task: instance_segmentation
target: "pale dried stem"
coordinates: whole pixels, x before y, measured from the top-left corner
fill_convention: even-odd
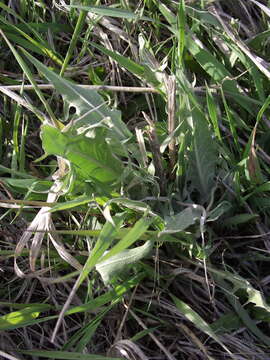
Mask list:
[[[9,354],[2,351],[0,351],[0,356],[4,358],[2,359],[15,360],[20,360],[20,359]]]
[[[124,305],[126,309],[125,313],[123,317],[117,332],[114,343],[117,343],[121,338],[121,334],[126,320],[133,301],[134,296],[137,290],[137,286],[136,286],[130,298],[128,305]]]
[[[149,126],[149,128],[147,131],[149,139],[149,143],[153,157],[153,161],[156,173],[157,178],[158,176],[161,195],[165,193],[165,186],[166,182],[165,177],[165,172],[162,163],[162,158],[160,150],[160,146],[156,132],[155,125],[154,123],[146,113],[142,112],[143,115],[145,119]]]
[[[206,348],[199,339],[187,326],[182,323],[177,323],[176,326],[181,329],[192,342],[199,348],[208,359],[209,360],[214,360],[208,353]]]
[[[100,85],[76,85],[78,86],[85,89],[100,91],[108,91],[121,92],[142,93],[160,93],[157,89],[149,87],[136,87],[122,86]],[[12,97],[8,91],[20,91],[22,87],[21,85],[10,85],[8,86],[1,86],[0,89],[3,93],[5,91],[6,95]],[[55,85],[51,84],[39,84],[36,86],[40,89],[47,90],[53,90]],[[23,88],[25,90],[34,90],[34,87],[31,85],[24,85]],[[24,101],[25,104],[25,100],[18,99],[18,95],[15,99],[18,103],[22,103],[18,100]],[[28,105],[26,102],[26,105],[21,104],[25,106]]]

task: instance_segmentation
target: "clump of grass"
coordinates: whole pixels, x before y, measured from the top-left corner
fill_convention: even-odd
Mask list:
[[[1,309],[0,324],[2,349],[1,356],[8,359],[121,359],[269,359],[269,329],[268,278],[269,190],[268,117],[268,26],[269,10],[265,1],[186,1],[172,2],[145,0],[138,5],[128,2],[112,3],[83,1],[79,5],[56,1],[51,9],[45,2],[10,1],[9,6],[0,1],[1,56],[5,61],[1,78],[0,156],[1,188]]]

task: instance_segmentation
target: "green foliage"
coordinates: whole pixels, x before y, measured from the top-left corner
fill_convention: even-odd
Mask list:
[[[203,203],[208,201],[211,195],[211,191],[215,185],[215,172],[218,160],[217,151],[217,147],[213,138],[211,132],[208,127],[207,123],[198,117],[195,121],[194,128],[195,126],[191,147],[189,154],[189,164],[187,172],[187,181],[190,181],[190,192],[194,189],[198,190]]]
[[[29,305],[19,311],[12,312],[0,317],[0,330],[3,331],[15,329],[19,328],[35,323],[34,319],[38,318],[41,312],[43,312],[47,311],[51,309],[51,306],[47,304],[34,304],[30,305],[29,303]]]
[[[67,132],[63,132],[49,125],[44,125],[42,128],[41,136],[43,147],[47,155],[57,155],[69,161],[71,168],[75,173],[76,178],[80,181],[92,181],[107,184],[115,182],[121,177],[122,169],[121,161],[114,156],[104,138],[104,131],[95,130],[91,135],[91,130],[82,134],[73,136]]]
[[[161,358],[172,359],[197,357],[216,358],[268,358],[270,309],[268,301],[268,245],[270,205],[269,198],[269,79],[268,8],[261,2],[253,0],[242,2],[184,1],[177,2],[146,0],[136,3],[121,0],[108,6],[105,1],[57,2],[51,9],[45,1],[22,0],[8,5],[0,0],[0,30],[3,39],[1,48],[0,175],[1,231],[0,330],[10,332],[13,348],[27,358],[80,359],[116,359],[119,355],[130,358]]]
[[[216,335],[212,329],[208,324],[207,322],[203,320],[200,315],[199,315],[188,305],[176,297],[172,295],[171,295],[174,302],[177,308],[180,312],[184,314],[184,316],[188,318],[194,325],[204,332],[218,343],[232,356],[232,355],[229,350],[224,344]]]
[[[96,355],[90,354],[85,354],[73,352],[59,351],[51,351],[27,350],[23,350],[25,351],[20,351],[22,354],[35,356],[39,356],[43,358],[53,359],[57,359],[78,360],[109,360],[120,360],[120,358],[114,358],[110,357],[110,358],[103,356]]]
[[[113,279],[115,275],[123,273],[124,270],[126,270],[127,265],[133,264],[144,258],[149,255],[151,250],[154,244],[149,240],[144,245],[131,249],[119,251],[117,254],[110,257],[106,260],[100,262],[96,265],[96,269],[100,274],[105,284],[106,284]]]

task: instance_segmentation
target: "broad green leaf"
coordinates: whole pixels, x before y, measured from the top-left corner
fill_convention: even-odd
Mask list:
[[[251,316],[257,320],[264,321],[269,323],[270,321],[270,312],[269,312],[262,308],[254,306],[251,310]]]
[[[213,339],[220,345],[230,354],[232,355],[229,349],[223,343],[218,337],[212,329],[210,325],[196,312],[187,304],[178,298],[173,295],[171,295],[172,298],[178,310],[189,320],[199,329],[209,336]]]
[[[203,203],[209,200],[212,190],[215,185],[214,179],[215,177],[215,171],[218,159],[216,144],[208,127],[207,122],[202,119],[198,118],[196,120],[194,133],[192,141],[192,146],[190,151],[188,155],[189,160],[189,164],[187,176],[187,181],[191,181],[191,191],[195,188],[199,193]]]
[[[88,128],[92,126],[96,126],[101,124],[105,118],[111,119],[111,130],[114,134],[114,137],[119,138],[119,140],[126,140],[131,137],[131,134],[124,123],[121,120],[121,113],[117,110],[111,110],[106,104],[104,100],[96,91],[82,88],[64,79],[55,73],[29,54],[25,53],[25,55],[47,79],[49,81],[53,84],[55,88],[63,98],[64,102],[68,104],[69,108],[75,108],[76,110],[77,119],[73,120],[70,124],[72,129],[81,129],[78,131],[83,132],[84,128]],[[66,132],[69,128],[69,124],[65,130]]]
[[[263,343],[269,347],[270,345],[270,338],[266,335],[257,327],[256,323],[250,316],[248,312],[240,302],[235,294],[236,290],[240,288],[245,288],[249,296],[248,302],[250,302],[261,305],[257,305],[269,311],[269,307],[262,298],[262,296],[260,292],[252,288],[248,282],[244,280],[241,285],[241,279],[239,282],[239,278],[236,283],[232,278],[235,277],[232,273],[228,275],[227,280],[231,281],[234,286],[233,290],[222,278],[218,278],[217,283],[222,287],[220,288],[225,289],[224,293],[229,302],[234,309],[236,314],[237,314],[245,326]],[[246,285],[243,287],[241,286]],[[214,273],[217,274],[217,272]]]
[[[207,222],[215,221],[221,216],[233,207],[232,206],[228,201],[222,201],[222,202],[218,204],[215,208],[210,211],[207,216]]]
[[[18,350],[18,352],[27,355],[38,357],[43,357],[49,359],[53,359],[74,360],[122,360],[119,358],[113,358],[111,357],[109,358],[105,356],[91,354],[87,354],[76,352],[58,351],[36,350]]]
[[[39,304],[37,305],[36,304],[29,306],[25,306],[25,308],[19,311],[12,312],[0,317],[0,330],[3,331],[15,329],[25,326],[32,322],[32,320],[38,318],[41,312],[47,311],[52,308],[51,307],[50,305],[43,304]]]
[[[122,239],[110,250],[102,257],[101,261],[104,261],[108,259],[112,256],[117,254],[124,250],[130,246],[135,242],[141,238],[141,237],[147,230],[154,220],[154,218],[150,218],[146,216],[144,216],[138,221],[136,223]]]
[[[247,303],[251,303],[255,304],[255,306],[263,308],[270,313],[270,305],[268,305],[264,298],[263,294],[258,290],[252,287],[248,280],[246,280],[242,277],[240,275],[231,273],[227,271],[218,270],[212,267],[208,267],[208,270],[221,279],[228,280],[233,286],[232,292],[235,293],[237,290],[242,289],[246,291],[248,296],[248,300]]]
[[[207,11],[200,10],[190,6],[186,6],[186,13],[191,17],[198,20],[200,23],[203,22],[208,25],[212,25],[216,27],[220,27],[221,29],[221,25],[220,23],[215,16],[214,16]]]
[[[229,333],[236,330],[240,328],[244,325],[243,324],[240,318],[234,313],[230,313],[222,315],[217,319],[217,320],[210,325],[215,334],[219,334],[221,335],[225,333]]]
[[[124,250],[113,256],[104,261],[99,262],[96,266],[96,269],[100,274],[104,283],[108,284],[113,277],[119,273],[123,272],[128,265],[133,264],[145,257],[148,256],[153,247],[153,242],[149,240],[144,245],[131,249]]]
[[[264,48],[264,42],[268,40],[269,39],[270,31],[270,30],[266,30],[246,40],[247,44],[251,47],[257,51],[262,48]]]
[[[106,6],[93,6],[73,5],[68,6],[71,8],[76,8],[80,10],[88,11],[97,15],[113,17],[125,19],[135,20],[154,21],[151,18],[137,14],[131,12],[123,9],[110,7]]]
[[[229,227],[232,226],[237,226],[241,224],[249,223],[258,219],[260,215],[256,214],[251,214],[245,213],[243,214],[238,214],[223,221],[222,227],[223,226]]]
[[[171,216],[166,216],[165,219],[165,228],[161,233],[161,234],[172,233],[177,233],[183,231],[196,222],[199,221],[202,215],[202,207],[197,205],[193,205],[195,206],[190,206],[185,209],[179,213]]]
[[[105,141],[104,134],[96,131],[95,138],[88,137],[83,134],[71,137],[69,133],[64,133],[57,129],[49,125],[43,125],[41,135],[43,147],[47,155],[57,155],[69,161],[72,167],[81,180],[84,181],[96,180],[101,183],[105,183],[109,184],[118,180],[122,172],[122,162],[112,155],[110,147]]]

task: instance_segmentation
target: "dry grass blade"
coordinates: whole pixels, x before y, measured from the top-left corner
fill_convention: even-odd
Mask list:
[[[214,16],[218,19],[224,30],[229,37],[235,45],[237,45],[240,50],[252,61],[265,76],[269,79],[270,79],[270,71],[268,71],[270,64],[258,56],[253,54],[249,49],[241,40],[236,38],[236,37],[230,29],[228,24],[225,24],[221,17],[219,15],[214,6],[212,6],[208,8]]]
[[[14,266],[16,274],[20,277],[24,277],[28,276],[20,269],[17,263],[17,259],[20,255],[27,243],[32,239],[30,250],[30,257],[29,262],[31,271],[34,273],[29,275],[32,277],[36,271],[36,264],[37,258],[39,254],[43,239],[47,232],[49,232],[49,236],[59,254],[64,260],[69,262],[75,269],[80,270],[82,268],[79,262],[69,254],[61,243],[59,238],[55,238],[56,234],[53,236],[51,232],[55,230],[54,226],[52,222],[52,215],[49,211],[50,207],[45,206],[40,210],[26,230],[25,230],[18,243],[15,250],[14,261]],[[61,192],[62,182],[56,181],[51,188],[48,195],[47,200],[48,203],[55,203]],[[34,234],[33,239],[32,236],[33,232]],[[37,273],[40,275],[40,272]]]
[[[133,301],[133,299],[137,290],[137,285],[132,293],[131,297],[127,306],[125,306],[126,310],[121,322],[121,323],[118,329],[115,339],[115,343],[117,343],[121,338],[121,333],[126,320],[128,315],[128,313]]]
[[[254,183],[262,183],[263,181],[260,170],[257,156],[255,146],[255,140],[257,128],[257,124],[256,124],[252,132],[252,138],[250,150],[248,159],[248,163],[247,165],[250,177],[253,182],[254,180]]]
[[[45,114],[38,110],[29,103],[19,95],[15,93],[9,88],[4,86],[0,86],[0,92],[1,92],[6,95],[13,100],[18,104],[33,112],[39,118],[46,119],[48,123],[49,121],[49,119]],[[19,87],[15,90],[21,90],[21,86],[17,86]]]
[[[209,355],[207,350],[206,348],[196,335],[184,324],[182,323],[177,323],[176,326],[181,329],[194,344],[195,345],[200,349],[207,358],[207,359],[211,360],[215,360],[214,358]]]
[[[3,359],[14,360],[20,360],[20,359],[9,354],[5,352],[1,351],[0,352],[0,356],[4,357],[3,358]]]
[[[57,334],[58,331],[64,318],[65,313],[68,309],[75,295],[77,290],[80,283],[80,277],[78,277],[67,299],[59,315],[55,326],[51,337],[51,342],[54,343],[55,343],[56,338]]]
[[[125,31],[121,28],[122,24],[121,24],[114,18],[103,17],[101,18],[97,15],[93,13],[88,13],[87,17],[90,21],[91,22],[95,21],[98,19],[99,24],[110,31],[116,38],[116,39],[120,38],[128,44],[131,50],[133,56],[137,61],[138,57],[138,51],[137,47],[132,40],[131,36]]]
[[[157,345],[160,349],[165,355],[168,360],[176,360],[176,359],[166,348],[157,338],[153,333],[149,333],[149,335]],[[129,311],[132,316],[144,330],[145,330],[149,329],[147,327],[141,319],[130,309]]]
[[[166,183],[165,176],[165,172],[162,163],[162,158],[160,150],[160,146],[156,132],[155,125],[153,121],[150,118],[145,112],[142,112],[145,119],[149,126],[149,128],[147,131],[149,139],[149,142],[151,150],[153,157],[153,162],[155,167],[156,173],[156,175],[159,181],[161,195],[165,194],[165,187]]]
[[[149,359],[143,352],[139,347],[139,346],[129,340],[119,340],[118,342],[114,344],[108,355],[111,356],[121,356],[121,359],[124,355],[124,359],[133,360],[149,360]]]
[[[148,157],[147,159],[147,154],[146,150],[145,143],[143,135],[142,130],[136,127],[135,129],[137,140],[140,150],[142,158],[143,167],[147,168]]]

